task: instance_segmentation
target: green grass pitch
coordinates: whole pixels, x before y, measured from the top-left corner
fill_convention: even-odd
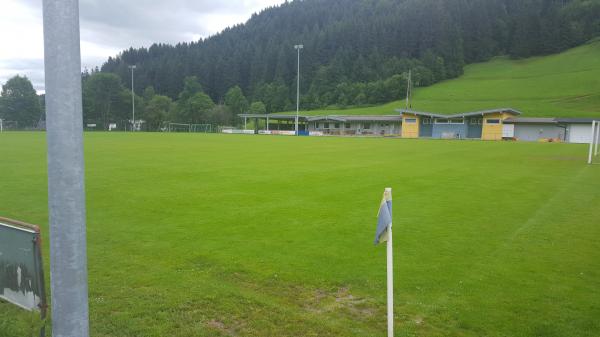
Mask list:
[[[394,199],[395,310],[396,336],[596,336],[600,335],[600,165],[586,165],[586,145],[547,143],[256,136],[235,135],[87,133],[85,137],[89,272],[89,299],[93,337],[326,336],[376,337],[385,335],[385,246],[373,246],[377,210],[384,187],[392,187]],[[45,239],[44,251],[48,270],[48,250],[45,133],[0,133],[0,214],[42,225]],[[0,305],[0,337],[34,336],[32,316],[4,303]]]

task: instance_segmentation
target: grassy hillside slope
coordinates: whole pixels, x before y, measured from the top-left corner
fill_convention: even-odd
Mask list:
[[[496,58],[488,62],[466,66],[464,75],[459,78],[442,82],[432,86],[415,89],[412,106],[414,110],[447,113],[465,112],[500,107],[511,107],[522,111],[525,116],[538,117],[554,116],[575,117],[600,117],[600,40],[554,55],[517,60],[512,60],[505,57]],[[394,113],[394,109],[406,106],[403,100],[375,107],[339,110],[315,110],[307,113],[316,115],[325,114],[387,114]]]

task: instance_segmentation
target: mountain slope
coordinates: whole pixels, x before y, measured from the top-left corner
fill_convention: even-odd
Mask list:
[[[519,110],[528,116],[600,117],[600,39],[585,45],[554,55],[516,60],[505,58],[495,58],[488,62],[469,65],[465,67],[465,73],[459,78],[442,82],[429,87],[417,88],[414,93],[412,106],[413,110],[447,113],[473,111],[501,107],[511,107]],[[312,110],[308,114],[392,114],[396,108],[405,108],[405,102],[401,100],[374,107],[339,110]]]
[[[176,99],[183,88],[184,78],[196,75],[207,95],[219,103],[230,88],[239,85],[250,101],[262,101],[269,113],[294,108],[296,88],[296,52],[293,46],[300,43],[304,45],[301,55],[301,108],[313,109],[331,106],[355,106],[379,104],[401,98],[402,77],[411,68],[415,85],[422,87],[461,75],[465,64],[485,61],[497,55],[509,55],[514,58],[552,54],[577,46],[600,34],[600,0],[301,0],[295,0],[261,11],[246,22],[199,41],[174,45],[153,45],[148,48],[129,49],[102,65],[102,71],[118,74],[125,84],[130,80],[129,65],[136,64],[135,92],[141,94],[147,86],[153,86],[157,93]]]

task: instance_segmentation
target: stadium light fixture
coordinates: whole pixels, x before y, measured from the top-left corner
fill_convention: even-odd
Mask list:
[[[296,135],[299,135],[299,95],[300,75],[300,51],[304,46],[301,44],[293,46],[297,51],[297,56],[298,54],[297,61],[297,105],[295,123],[295,131]]]
[[[136,65],[131,65],[127,67],[130,69],[131,69],[131,82],[132,102],[132,132],[136,131],[135,130],[135,103],[134,84],[134,69],[136,69]]]

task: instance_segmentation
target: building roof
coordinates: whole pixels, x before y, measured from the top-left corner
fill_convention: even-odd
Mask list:
[[[509,118],[505,120],[504,119],[504,123],[515,124],[513,123],[524,124],[555,124],[557,123],[555,118]]]
[[[277,113],[267,114],[259,114],[245,113],[243,114],[238,114],[239,117],[246,118],[262,118],[283,119],[294,119],[296,118],[296,114],[281,114]],[[302,115],[298,115],[299,119],[306,119],[307,117],[308,116]]]
[[[469,112],[447,115],[443,114],[402,109],[395,109],[401,114],[387,115],[317,115],[313,116],[307,115],[298,115],[299,120],[308,121],[328,121],[326,120],[341,122],[361,121],[370,122],[402,122],[402,114],[409,114],[437,118],[458,118],[483,115],[504,112],[510,113],[516,116],[523,114],[519,111],[511,108],[500,108],[496,109]],[[600,118],[535,118],[529,117],[525,118],[519,117],[512,117],[505,120],[506,123],[531,124],[590,124],[594,120],[599,120]],[[264,114],[258,114],[246,113],[237,115],[243,118],[268,118],[276,120],[294,120],[297,114],[284,114],[280,113]]]
[[[396,109],[396,112],[399,112],[401,114],[410,114],[422,116],[442,118],[456,118],[482,115],[506,112],[515,115],[519,115],[523,114],[519,111],[511,108],[499,108],[495,109],[485,110],[471,112],[467,112],[447,115],[448,114],[443,114],[428,112],[424,112],[416,111],[408,109]]]
[[[394,121],[401,122],[403,118],[399,115],[319,115],[313,116],[299,115],[299,120],[314,121],[326,121],[328,120],[340,122],[361,121],[370,121],[374,122],[383,121]],[[240,114],[237,116],[244,118],[268,118],[276,120],[279,119],[290,119],[292,120],[296,118],[296,114],[251,114],[248,113],[244,114]]]
[[[312,121],[331,120],[343,122],[358,121],[392,121],[401,122],[403,118],[399,115],[329,115],[325,116],[312,116],[307,118],[308,121]]]
[[[559,123],[572,124],[590,124],[595,120],[600,120],[600,118],[595,118],[597,119],[591,118],[556,118],[556,121]]]
[[[520,124],[591,124],[594,119],[590,118],[509,118],[504,121],[505,123]]]

